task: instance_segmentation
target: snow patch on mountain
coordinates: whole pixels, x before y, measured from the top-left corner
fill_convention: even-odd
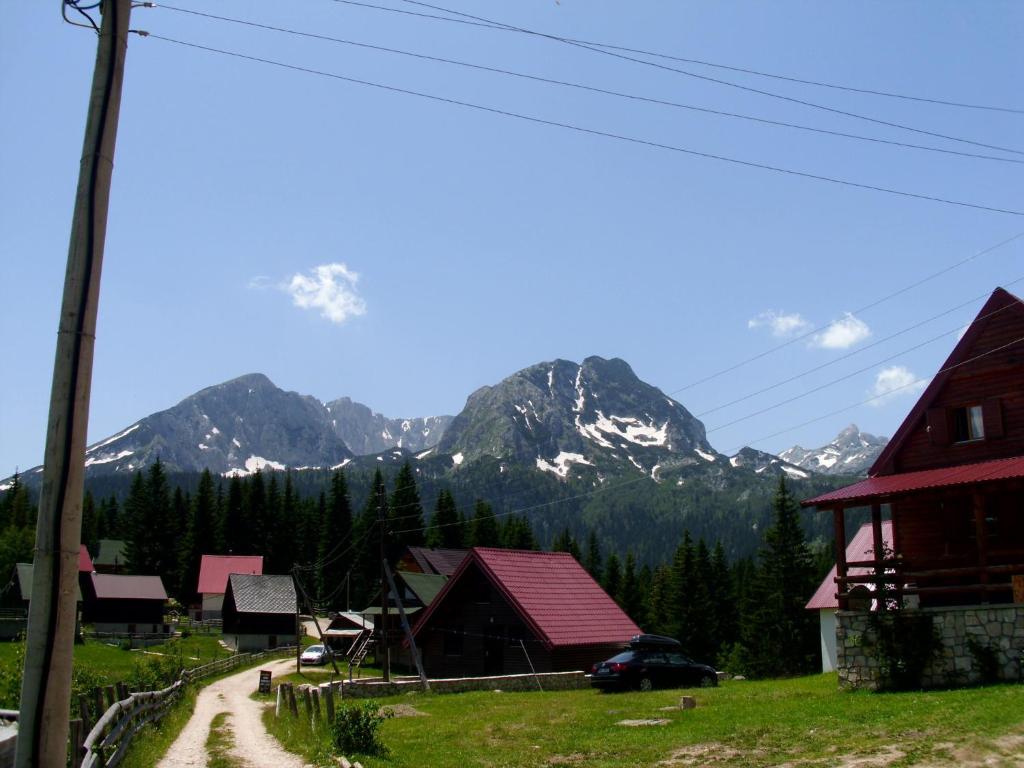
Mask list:
[[[571,464],[576,463],[592,466],[592,462],[588,461],[582,454],[567,452],[562,451],[554,460],[550,462],[539,456],[536,459],[536,465],[538,469],[547,472],[551,472],[563,478],[567,477]]]

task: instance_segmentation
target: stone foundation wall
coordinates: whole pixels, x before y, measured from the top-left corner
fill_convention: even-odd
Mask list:
[[[924,672],[923,683],[927,688],[985,683],[977,652],[972,652],[972,640],[975,647],[994,651],[999,680],[1016,681],[1021,679],[1020,659],[1024,650],[1024,605],[1004,605],[1000,606],[969,606],[922,609],[913,613],[931,616],[941,642],[941,648]],[[838,612],[836,633],[837,664],[840,686],[878,688],[880,674],[878,661],[873,654],[874,634],[870,614],[866,612]]]
[[[434,679],[429,680],[431,691],[437,693],[454,693],[470,691],[538,691],[538,682],[544,691],[586,688],[589,684],[589,680],[583,671],[569,672],[507,675],[501,676]],[[421,684],[418,678],[406,678],[385,683],[381,679],[335,683],[336,687],[341,689],[343,697],[360,698],[373,698],[398,695],[411,691],[421,690]]]

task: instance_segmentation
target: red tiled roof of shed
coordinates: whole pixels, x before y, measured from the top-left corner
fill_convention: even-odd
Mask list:
[[[229,576],[232,574],[263,575],[263,556],[236,556],[202,555],[197,592],[204,594],[225,594]]]
[[[85,545],[80,545],[78,568],[79,572],[90,573],[95,571],[91,558]]]
[[[416,632],[427,623],[430,617],[474,563],[484,573],[547,648],[624,643],[641,630],[570,554],[483,548],[474,548],[417,623]]]
[[[160,577],[153,575],[127,575],[92,573],[91,578],[97,599],[156,600],[164,601],[168,598]]]
[[[864,523],[846,548],[846,561],[853,562],[875,559],[874,547],[872,523]],[[805,607],[810,610],[831,609],[838,610],[838,601],[836,595],[838,586],[835,581],[838,568],[834,565]],[[890,520],[882,521],[882,533],[884,545],[891,549],[893,545],[892,524]],[[870,574],[874,569],[861,567],[848,568],[848,575],[853,576]]]

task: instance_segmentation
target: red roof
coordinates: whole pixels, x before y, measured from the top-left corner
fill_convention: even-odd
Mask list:
[[[80,545],[78,568],[79,572],[91,573],[95,570],[91,558],[85,545]]]
[[[97,599],[156,600],[164,601],[168,598],[160,576],[107,574],[92,573],[91,578]]]
[[[1014,457],[951,467],[873,477],[802,502],[802,506],[814,506],[826,508],[838,505],[851,506],[874,502],[884,502],[887,497],[917,491],[1020,478],[1024,477],[1024,456]]]
[[[875,559],[872,523],[864,523],[845,550],[847,562],[854,562]],[[829,609],[838,610],[837,587],[835,580],[838,568],[834,565],[805,607],[812,610]],[[884,545],[890,549],[893,548],[892,522],[887,520],[882,522],[882,533]],[[848,576],[866,575],[873,572],[873,568],[852,567],[847,570]],[[870,589],[873,585],[867,585]]]
[[[473,548],[417,623],[413,633],[418,633],[453,589],[475,565],[502,594],[539,639],[549,650],[556,647],[624,643],[641,630],[570,554],[483,548]]]
[[[236,556],[202,555],[197,592],[204,594],[225,594],[229,576],[232,574],[263,575],[263,556]]]

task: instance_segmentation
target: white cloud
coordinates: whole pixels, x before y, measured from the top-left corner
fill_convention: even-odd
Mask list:
[[[880,406],[900,396],[916,394],[923,390],[927,384],[927,380],[920,380],[907,368],[903,366],[891,366],[878,372],[874,384],[869,392],[874,399],[870,401],[873,406]]]
[[[335,323],[342,323],[353,316],[360,316],[366,313],[366,303],[355,291],[359,276],[342,263],[331,263],[314,267],[307,275],[299,273],[293,275],[284,288],[290,295],[295,306],[305,309],[319,309],[321,316]]]
[[[764,327],[768,327],[772,335],[780,338],[794,335],[808,328],[811,324],[798,313],[786,314],[780,311],[770,310],[761,313],[748,321],[748,328],[753,329]]]
[[[844,317],[831,323],[824,331],[814,336],[812,340],[812,345],[824,349],[846,349],[867,338],[871,335],[871,330],[864,322],[847,311]]]
[[[254,290],[263,290],[271,286],[271,281],[270,277],[263,275],[258,275],[251,277],[247,284],[247,288]]]

